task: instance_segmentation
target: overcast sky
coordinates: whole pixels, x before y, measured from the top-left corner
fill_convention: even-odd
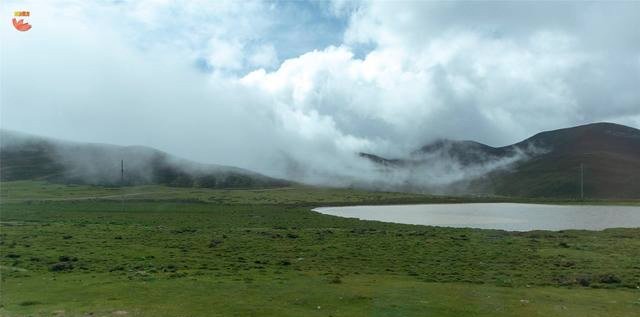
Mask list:
[[[600,121],[615,122],[640,128],[640,2],[349,2],[285,2],[129,0],[2,0],[1,35],[1,128],[71,140],[152,146],[195,161],[244,167],[279,176],[296,166],[306,170],[351,169],[360,150],[397,157],[437,138],[472,139],[495,146],[508,145],[541,131]],[[25,33],[14,30],[10,21],[15,10],[30,10],[27,20],[34,27]]]

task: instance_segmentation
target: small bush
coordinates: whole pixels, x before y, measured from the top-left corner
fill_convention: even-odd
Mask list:
[[[170,272],[172,273],[177,271],[177,267],[173,264],[168,264],[170,265],[166,265],[163,269],[164,272]]]
[[[335,276],[331,279],[330,279],[329,283],[334,284],[341,284],[342,282],[341,278],[340,277],[340,276],[335,275],[337,276]]]
[[[72,261],[74,262],[78,261],[78,258],[76,257],[72,257],[65,255],[63,255],[59,257],[59,261],[62,262],[68,262]]]
[[[578,277],[576,280],[578,283],[579,284],[584,287],[588,287],[591,283],[591,278],[587,276],[580,276],[582,277]]]
[[[604,274],[606,275],[601,275],[599,281],[602,283],[606,284],[610,284],[621,283],[621,279],[618,277],[612,274]]]
[[[71,262],[59,262],[50,266],[49,269],[50,271],[55,272],[68,271],[73,270],[74,266]]]
[[[120,265],[118,265],[114,267],[109,270],[110,272],[119,271],[123,271],[125,269],[124,266]]]
[[[222,240],[214,240],[216,239],[212,240],[211,241],[209,244],[209,248],[214,248],[223,242]]]
[[[197,229],[191,228],[179,228],[181,229],[177,229],[170,231],[175,234],[180,234],[184,233],[191,234],[197,232]]]

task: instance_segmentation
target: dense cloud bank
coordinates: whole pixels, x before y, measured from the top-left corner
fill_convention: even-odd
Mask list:
[[[7,16],[16,10],[30,10],[33,29],[22,34],[2,24],[1,81],[2,127],[72,140],[151,146],[197,161],[238,166],[279,177],[320,184],[405,182],[417,175],[390,175],[378,172],[379,167],[357,154],[363,152],[398,158],[438,138],[471,139],[497,146],[517,142],[539,131],[598,121],[610,121],[640,127],[640,32],[635,25],[640,18],[640,2],[616,3],[559,3],[345,2],[316,3],[172,1],[61,1],[9,1],[1,10]],[[509,164],[494,161],[476,171],[448,166],[456,162],[437,161],[420,180],[435,186]]]

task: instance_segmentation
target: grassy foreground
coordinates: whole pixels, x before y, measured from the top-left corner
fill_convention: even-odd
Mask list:
[[[0,256],[0,316],[473,316],[638,316],[640,310],[640,229],[613,229],[597,232],[590,231],[534,232],[519,233],[490,230],[460,229],[392,224],[320,215],[308,209],[319,205],[366,203],[445,202],[461,200],[399,193],[375,193],[350,190],[299,188],[268,190],[213,190],[146,186],[126,189],[127,201],[123,212],[118,189],[56,185],[34,182],[1,183]]]

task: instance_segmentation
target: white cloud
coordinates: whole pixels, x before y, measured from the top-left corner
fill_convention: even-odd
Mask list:
[[[243,46],[241,43],[234,41],[230,42],[216,38],[210,39],[209,48],[209,54],[207,61],[212,68],[221,69],[226,69],[237,70],[242,68],[243,64]]]
[[[256,67],[271,67],[276,66],[278,60],[277,53],[273,45],[262,45],[255,48],[255,49],[249,58],[249,62],[251,66]]]

